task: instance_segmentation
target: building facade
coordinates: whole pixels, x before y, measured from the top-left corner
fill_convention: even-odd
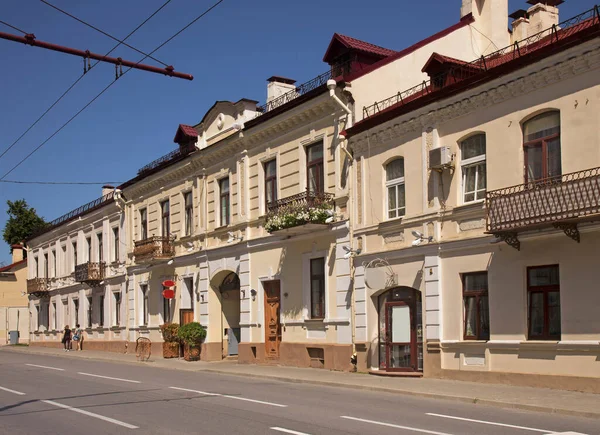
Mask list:
[[[593,307],[600,304],[592,266],[598,252],[600,137],[597,130],[600,53],[600,18],[594,9],[559,24],[556,7],[538,4],[515,14],[513,37],[520,33],[524,38],[488,55],[466,62],[443,53],[433,53],[422,69],[430,75],[420,87],[397,91],[391,99],[364,104],[363,118],[345,133],[354,156],[354,243],[362,243],[361,264],[356,267],[356,295],[357,305],[356,340],[365,344],[358,364],[377,373],[422,372],[429,376],[600,391],[600,332]]]
[[[127,350],[127,325],[126,321],[127,305],[125,282],[125,229],[120,192],[109,186],[105,186],[101,197],[53,221],[43,230],[28,240],[28,270],[27,291],[29,298],[31,345],[50,346],[61,346],[64,326],[70,326],[73,330],[78,323],[84,331],[84,349],[118,351],[123,352]]]
[[[12,253],[12,264],[0,268],[0,339],[5,344],[10,343],[10,335],[11,331],[16,331],[18,335],[19,343],[29,343],[29,319],[28,300],[26,291],[27,269],[27,261],[24,257],[24,247],[20,244],[11,245]]]

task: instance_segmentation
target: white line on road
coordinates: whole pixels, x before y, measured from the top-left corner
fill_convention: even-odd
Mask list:
[[[92,374],[82,372],[78,372],[78,374],[86,376],[96,377],[106,379],[115,380],[124,382],[135,383],[142,383],[139,381],[113,377],[104,376],[100,375]]]
[[[341,418],[358,421],[377,425],[391,427],[400,429],[409,430],[415,432],[430,434],[435,435],[452,435],[450,434],[441,432],[433,431],[412,427],[397,425],[389,423],[375,421],[347,416],[341,416]]]
[[[548,434],[549,433],[553,433],[554,431],[540,429],[528,427],[507,424],[494,422],[485,421],[466,418],[452,416],[432,413],[426,413],[426,415],[439,417],[443,418],[459,420],[478,423],[491,425],[498,426],[506,427],[531,431],[544,433]]]
[[[25,364],[25,365],[33,367],[43,368],[48,369],[59,371],[64,371],[64,369],[62,368],[51,367],[47,366],[32,364]]]
[[[293,434],[298,435],[311,435],[306,433],[283,428],[277,427],[271,427],[270,429],[281,432]]]
[[[41,400],[42,402],[65,409],[92,417],[131,429],[135,429],[139,428],[139,427],[111,418],[80,409],[49,400]]]
[[[250,402],[261,404],[278,407],[286,407],[289,405],[280,404],[258,400],[241,397],[221,394],[201,391],[176,387],[168,387],[171,389],[196,393],[209,396],[217,396],[232,399]]]
[[[10,389],[2,387],[0,387],[0,391],[1,390],[15,394],[20,395],[25,395],[25,393]]]

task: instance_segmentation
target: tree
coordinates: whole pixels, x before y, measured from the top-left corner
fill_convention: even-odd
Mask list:
[[[10,246],[21,243],[36,232],[46,226],[47,224],[43,218],[39,216],[34,208],[30,207],[24,199],[13,201],[7,200],[8,209],[7,213],[9,217],[3,232],[3,239]]]

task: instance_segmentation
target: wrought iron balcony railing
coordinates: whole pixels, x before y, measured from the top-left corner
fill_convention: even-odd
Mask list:
[[[105,262],[87,262],[75,266],[75,281],[78,282],[85,283],[92,286],[96,285],[105,278]]]
[[[390,107],[403,105],[446,87],[476,76],[480,76],[490,70],[512,61],[526,56],[547,46],[553,45],[570,37],[585,29],[600,25],[600,13],[599,6],[595,7],[578,15],[528,37],[487,55],[451,68],[409,89],[401,91],[390,97],[363,108],[363,119],[368,118]]]
[[[157,159],[138,170],[138,175],[142,175],[149,172],[174,162],[182,159],[188,155],[196,149],[194,143],[189,143],[179,147],[179,148]]]
[[[333,194],[325,193],[311,193],[306,191],[286,198],[281,199],[267,205],[267,211],[265,229],[270,232],[301,225],[309,223],[322,224],[326,223],[327,219],[333,216],[334,207]]]
[[[153,236],[146,239],[135,242],[134,251],[135,261],[139,263],[147,261],[172,258],[175,254],[174,243],[174,238],[165,236]]]
[[[27,280],[27,293],[34,295],[39,297],[48,292],[48,279],[44,278],[34,278]]]
[[[487,221],[487,232],[492,234],[513,233],[529,229],[553,225],[568,232],[566,225],[572,225],[585,218],[600,213],[600,168],[593,168],[539,181],[510,187],[487,192],[486,197]]]

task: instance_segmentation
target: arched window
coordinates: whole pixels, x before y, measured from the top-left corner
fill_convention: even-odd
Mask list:
[[[400,158],[392,161],[386,165],[386,179],[387,201],[387,214],[389,219],[396,218],[405,215],[405,190],[404,167],[404,162],[402,158]]]
[[[523,124],[525,163],[525,182],[527,183],[554,177],[562,175],[561,166],[560,125],[560,111],[551,111],[536,116]]]
[[[466,203],[485,199],[486,189],[486,135],[482,133],[471,136],[460,142],[461,154],[462,179],[463,197],[463,202]]]

